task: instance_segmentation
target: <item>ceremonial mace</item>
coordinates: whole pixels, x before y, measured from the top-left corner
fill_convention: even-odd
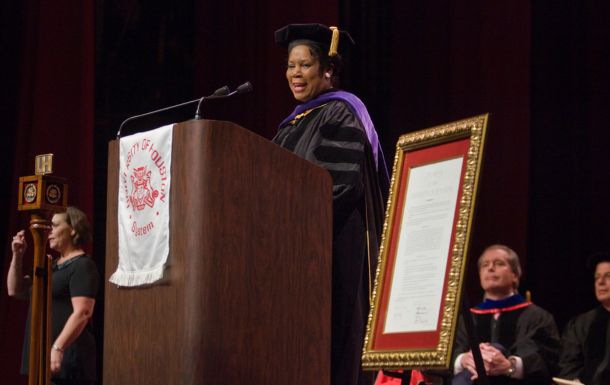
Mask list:
[[[35,175],[19,177],[18,211],[30,211],[30,231],[32,235],[34,247],[34,254],[32,280],[30,332],[29,367],[29,385],[50,385],[50,355],[52,320],[52,261],[46,257],[46,245],[51,225],[50,219],[51,215],[57,212],[63,212],[67,206],[68,187],[65,178],[48,175],[53,172],[53,154],[36,155],[35,162]]]

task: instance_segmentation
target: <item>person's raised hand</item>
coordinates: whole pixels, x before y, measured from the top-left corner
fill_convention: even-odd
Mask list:
[[[27,248],[27,243],[25,239],[25,231],[21,230],[14,236],[11,245],[13,255],[18,257],[22,257],[25,252]]]

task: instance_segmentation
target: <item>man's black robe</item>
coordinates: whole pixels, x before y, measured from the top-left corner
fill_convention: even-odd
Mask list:
[[[578,379],[587,385],[595,385],[610,384],[610,313],[600,306],[571,320],[566,327],[562,339],[562,352],[560,362],[561,371],[559,377],[567,379]]]
[[[560,348],[559,334],[553,316],[542,308],[530,303],[522,302],[521,304],[499,309],[493,309],[489,308],[484,311],[476,307],[471,310],[475,326],[475,330],[478,341],[502,345],[506,350],[506,356],[518,356],[523,360],[524,379],[515,379],[505,376],[488,377],[491,385],[508,384],[542,384],[552,384],[552,376],[556,375]],[[454,359],[460,354],[470,350],[464,322],[460,322],[458,329],[454,351]]]

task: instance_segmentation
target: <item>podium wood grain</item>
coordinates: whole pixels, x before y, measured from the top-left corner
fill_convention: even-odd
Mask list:
[[[170,216],[170,254],[164,282],[147,287],[119,288],[107,281],[118,265],[118,228],[117,224],[119,149],[117,140],[109,143],[104,344],[104,384],[177,384],[232,384],[328,384],[330,373],[330,312],[332,227],[331,180],[327,172],[274,145],[265,139],[229,122],[201,120],[185,122],[174,126],[173,137]]]

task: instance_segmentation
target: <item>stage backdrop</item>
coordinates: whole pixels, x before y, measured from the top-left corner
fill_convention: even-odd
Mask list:
[[[278,122],[295,107],[284,77],[285,52],[274,45],[273,31],[290,22],[319,22],[348,29],[358,44],[345,58],[344,87],[357,93],[368,106],[391,164],[395,142],[400,134],[490,111],[489,136],[472,241],[473,261],[486,245],[499,242],[513,246],[522,257],[525,267],[524,287],[533,289],[535,301],[555,314],[561,326],[572,315],[594,305],[590,275],[582,268],[584,257],[591,251],[608,248],[610,177],[606,155],[610,136],[607,131],[609,90],[608,61],[610,2],[580,0],[521,2],[456,1],[424,2],[391,0],[386,2],[322,1],[292,4],[277,0],[204,2],[192,0],[171,4],[116,0],[74,2],[62,0],[50,4],[37,0],[0,4],[0,41],[9,55],[3,55],[1,104],[4,128],[0,158],[3,162],[0,178],[6,188],[0,211],[7,220],[0,224],[0,233],[5,235],[0,294],[0,369],[8,383],[19,384],[18,372],[26,305],[7,298],[4,281],[10,256],[9,234],[27,225],[23,215],[16,213],[17,176],[31,174],[35,153],[55,152],[57,173],[70,178],[70,201],[93,216],[95,233],[94,254],[101,261],[104,251],[106,164],[107,142],[113,138],[121,121],[129,116],[200,97],[226,84],[233,88],[249,79],[255,87],[252,94],[204,104],[204,118],[231,120],[267,138],[274,136]],[[191,119],[195,111],[188,110],[130,127],[128,133],[172,121]],[[474,262],[469,267],[468,289],[473,302],[481,296]],[[98,342],[102,344],[103,292],[95,313]],[[580,300],[567,307],[561,299],[576,293]],[[572,277],[575,288],[557,284]]]
[[[19,375],[24,328],[27,311],[27,302],[7,298],[5,281],[11,257],[10,246],[11,234],[29,226],[29,213],[17,213],[17,198],[18,176],[34,175],[34,155],[53,152],[55,175],[67,177],[69,185],[69,204],[80,206],[93,220],[93,183],[94,67],[94,14],[93,1],[28,1],[21,2],[4,2],[0,5],[2,18],[0,28],[4,50],[2,73],[2,105],[9,110],[3,116],[2,184],[4,191],[0,209],[3,220],[0,229],[2,236],[2,283],[0,287],[0,369],[3,384],[26,384],[26,377]],[[30,245],[27,259],[31,267],[32,244]]]

